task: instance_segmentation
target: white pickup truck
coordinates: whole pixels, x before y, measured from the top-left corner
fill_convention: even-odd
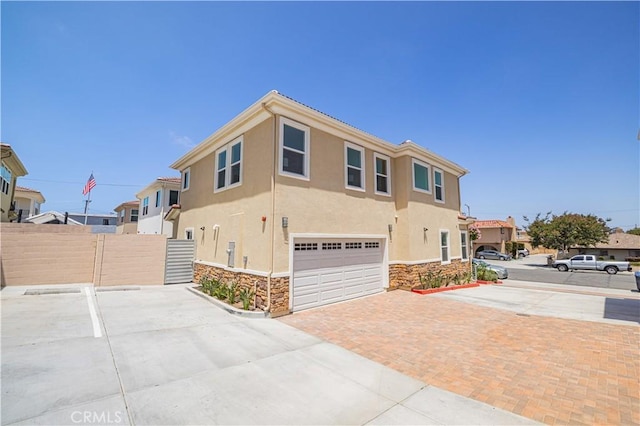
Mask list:
[[[571,270],[593,270],[604,271],[610,274],[615,274],[619,271],[632,271],[632,268],[629,262],[617,261],[600,261],[596,259],[596,256],[592,255],[577,255],[565,260],[557,260],[552,263],[552,266],[558,269],[558,271],[565,272]]]

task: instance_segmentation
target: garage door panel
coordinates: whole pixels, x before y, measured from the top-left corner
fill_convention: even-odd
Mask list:
[[[336,238],[295,238],[292,270],[293,289],[292,302],[294,310],[299,310],[363,296],[383,291],[383,284],[384,240],[378,239]]]

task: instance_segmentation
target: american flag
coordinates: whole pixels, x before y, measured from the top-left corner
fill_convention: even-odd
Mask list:
[[[91,190],[93,188],[96,186],[96,182],[94,177],[93,174],[91,174],[83,190],[83,195],[87,195]]]

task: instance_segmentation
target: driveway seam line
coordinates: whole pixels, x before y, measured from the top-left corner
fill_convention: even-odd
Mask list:
[[[98,301],[97,294],[95,291],[95,287],[93,292],[96,298],[96,305],[99,316],[105,331],[105,336],[109,349],[116,374],[121,393],[129,421],[130,426],[134,426],[135,424],[132,417],[127,399],[126,394],[122,380],[115,358],[107,327],[103,317],[99,302]]]

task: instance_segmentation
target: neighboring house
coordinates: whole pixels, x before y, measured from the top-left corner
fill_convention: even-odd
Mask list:
[[[43,197],[42,193],[36,190],[20,186],[16,186],[14,194],[14,203],[15,211],[17,214],[16,222],[22,222],[26,218],[40,214],[41,209],[41,205],[45,202],[45,198]]]
[[[176,223],[178,238],[196,239],[195,281],[206,275],[221,277],[256,291],[258,307],[277,315],[396,288],[409,288],[419,284],[419,274],[428,270],[446,273],[463,273],[469,271],[469,246],[467,226],[472,221],[460,215],[460,179],[468,170],[410,141],[397,145],[378,138],[272,90],[170,166],[182,174],[180,205],[173,207],[171,217]]]
[[[115,214],[96,214],[90,213],[85,215],[84,213],[69,213],[69,218],[70,218],[82,224],[86,224],[87,226],[91,226],[91,232],[96,234],[109,233],[116,233],[117,218]]]
[[[79,225],[83,225],[83,223],[73,219],[68,215],[55,211],[47,211],[27,218],[23,220],[24,223],[43,224],[56,224]]]
[[[136,234],[137,231],[140,201],[136,200],[125,202],[117,206],[114,210],[117,217],[117,223],[116,234]]]
[[[17,219],[18,214],[15,210],[14,199],[17,178],[28,174],[26,169],[15,152],[9,144],[0,143],[0,156],[1,160],[0,169],[0,222],[8,222]]]
[[[593,247],[571,247],[569,250],[569,257],[574,255],[583,254],[595,255],[606,260],[618,260],[622,261],[631,258],[640,258],[640,236],[626,233],[622,229],[618,229],[609,235],[609,241],[606,243],[600,243]]]
[[[140,234],[166,234],[169,238],[173,237],[173,222],[165,219],[165,214],[170,210],[172,206],[179,203],[181,180],[179,177],[159,177],[135,196],[139,199],[139,213],[137,231]]]
[[[508,241],[516,241],[517,237],[515,222],[509,215],[506,221],[502,220],[476,220],[473,224],[473,226],[479,229],[481,237],[473,242],[473,247],[474,253],[483,250],[496,250],[501,252],[505,252],[505,243]]]

